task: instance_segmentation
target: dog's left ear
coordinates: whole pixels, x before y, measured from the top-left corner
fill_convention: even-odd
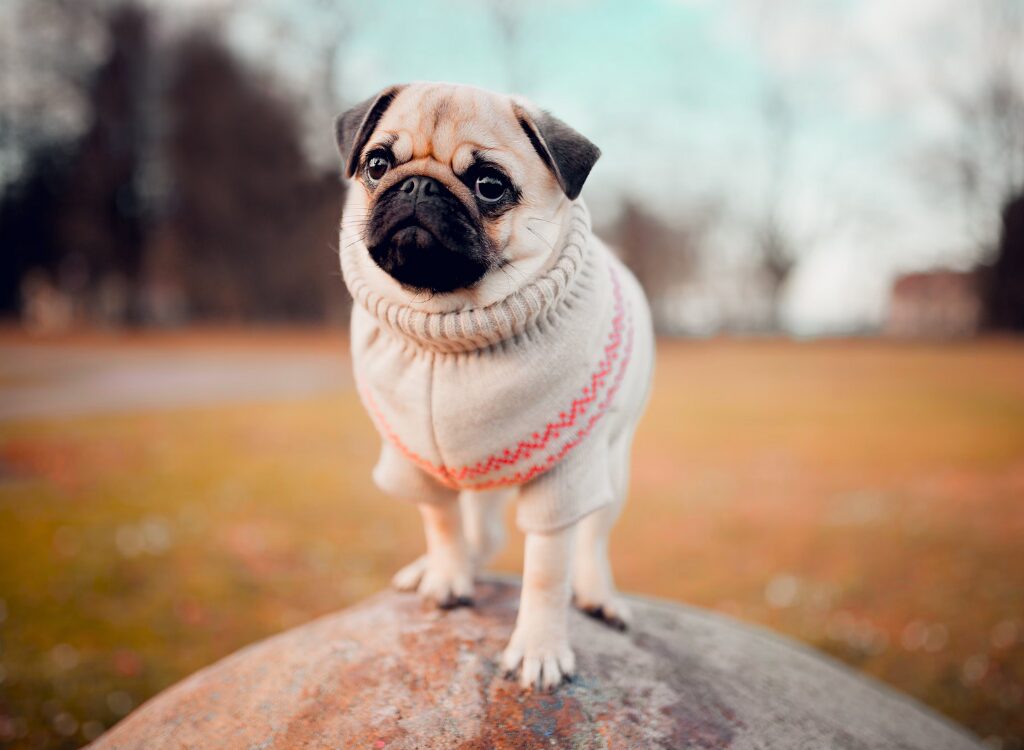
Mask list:
[[[554,174],[568,198],[573,201],[578,197],[591,170],[601,154],[600,149],[585,137],[546,111],[529,112],[517,103],[513,107],[519,124],[540,157]]]
[[[345,176],[350,178],[354,176],[359,164],[360,153],[375,129],[380,119],[404,86],[393,86],[356,105],[338,117],[335,124],[337,144],[345,166]]]

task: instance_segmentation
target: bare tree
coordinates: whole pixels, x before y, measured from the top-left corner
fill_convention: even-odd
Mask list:
[[[969,68],[943,69],[936,60],[933,89],[954,125],[949,138],[928,145],[926,163],[929,167],[925,183],[931,191],[947,189],[956,197],[964,225],[979,260],[991,263],[982,270],[986,324],[997,329],[1024,330],[1024,182],[1024,4],[1016,0],[991,0],[970,6],[974,16],[969,16],[961,32],[974,44]]]
[[[99,68],[87,89],[91,113],[89,126],[78,144],[72,164],[72,174],[61,221],[63,242],[69,263],[79,264],[85,285],[94,289],[105,279],[117,275],[132,283],[137,278],[148,224],[148,209],[143,198],[142,162],[151,137],[146,128],[152,123],[146,116],[148,81],[152,68],[152,17],[143,7],[126,4],[112,11],[107,21],[110,41],[108,57]]]
[[[76,302],[77,314],[90,318],[97,314],[122,317],[127,305],[123,282],[136,274],[147,220],[141,194],[140,168],[146,133],[143,111],[146,101],[143,89],[152,56],[149,13],[128,3],[115,6],[87,0],[81,3],[41,0],[37,3],[11,5],[18,24],[13,47],[3,47],[11,69],[5,67],[0,116],[3,221],[5,282],[2,303],[8,311],[17,306],[20,282],[28,275],[43,276]],[[98,48],[88,52],[89,43],[77,45],[78,32]]]
[[[795,264],[797,240],[784,212],[792,164],[795,123],[792,105],[780,86],[771,86],[766,91],[762,106],[762,113],[765,136],[764,148],[766,167],[766,177],[760,213],[754,220],[753,239],[767,288],[771,315],[768,325],[773,331],[779,327],[782,290]]]
[[[1024,333],[1024,193],[1021,193],[1004,207],[1000,242],[995,260],[989,272],[985,290],[986,324],[995,329]]]
[[[27,155],[50,142],[71,140],[86,128],[89,111],[87,92],[92,72],[102,59],[107,38],[103,15],[95,0],[72,2],[65,0],[6,0],[0,7],[0,189],[19,173]]]
[[[337,276],[337,259],[332,250],[342,189],[334,175],[314,172],[302,152],[300,123],[290,101],[271,90],[264,80],[243,64],[218,37],[201,31],[183,37],[174,49],[166,106],[171,123],[165,147],[174,192],[160,232],[156,271],[165,276],[177,274],[188,299],[191,315],[197,319],[316,320],[331,314],[332,300],[344,297]]]
[[[312,162],[323,169],[336,168],[337,156],[333,134],[333,122],[337,115],[355,101],[342,90],[341,77],[345,54],[358,26],[364,6],[353,0],[299,0],[284,4],[265,1],[251,5],[237,5],[234,12],[251,12],[259,7],[259,18],[268,25],[277,46],[288,51],[289,56],[296,61],[301,80],[288,81],[290,88],[299,105],[304,137],[304,150]],[[357,97],[367,96],[368,92],[358,92]]]
[[[989,0],[971,7],[975,15],[965,32],[976,34],[974,48],[979,51],[972,61],[973,69],[965,71],[959,68],[944,76],[937,72],[934,87],[956,125],[949,140],[931,144],[928,162],[939,171],[938,186],[953,185],[959,200],[965,225],[982,258],[991,257],[999,238],[1001,212],[1024,191],[1024,4],[1016,0]],[[927,176],[929,185],[936,185],[935,175],[931,170]]]
[[[317,33],[310,43],[312,62],[311,78],[313,85],[306,102],[306,120],[310,155],[317,164],[334,164],[337,159],[333,134],[333,119],[345,108],[346,102],[340,83],[339,71],[346,51],[356,26],[356,9],[335,0],[307,0],[317,19]]]
[[[630,267],[645,290],[651,302],[655,328],[660,332],[671,333],[678,329],[678,323],[673,313],[673,309],[684,289],[692,280],[696,270],[698,251],[707,225],[694,221],[686,221],[679,225],[669,225],[634,201],[628,200],[623,204],[618,220],[610,229],[611,240],[625,263]],[[711,211],[700,213],[705,221],[710,221]]]

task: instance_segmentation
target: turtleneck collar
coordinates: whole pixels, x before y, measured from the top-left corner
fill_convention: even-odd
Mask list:
[[[355,301],[385,328],[426,349],[441,352],[466,352],[494,345],[520,334],[535,322],[582,293],[582,287],[589,287],[582,277],[591,275],[587,238],[590,234],[589,212],[580,201],[571,207],[568,227],[562,238],[557,259],[547,271],[502,299],[487,306],[449,312],[428,312],[420,309],[412,302],[390,300],[373,290],[365,278],[363,264],[372,263],[363,241],[342,243],[341,263],[345,281]]]

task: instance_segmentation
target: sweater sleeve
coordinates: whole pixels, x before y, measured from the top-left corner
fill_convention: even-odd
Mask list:
[[[555,533],[612,502],[612,484],[610,475],[608,426],[606,421],[579,449],[569,454],[552,469],[521,487],[521,493],[517,508],[517,526],[525,533]]]

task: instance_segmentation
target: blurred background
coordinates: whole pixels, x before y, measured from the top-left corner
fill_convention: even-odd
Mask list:
[[[280,0],[5,0],[0,10],[0,748],[77,748],[171,682],[246,643],[369,596],[422,545],[416,513],[382,497],[368,480],[378,442],[351,386],[345,343],[350,302],[338,272],[336,235],[344,193],[332,132],[336,114],[395,81],[449,80],[522,93],[589,136],[604,152],[584,191],[600,233],[613,243],[647,289],[661,338],[653,404],[638,436],[631,502],[613,538],[614,563],[623,588],[713,608],[801,639],[920,699],[978,733],[993,749],[1024,746],[1024,339],[1024,0],[731,0],[673,0],[532,2]],[[522,547],[514,537],[498,567],[516,572]]]

